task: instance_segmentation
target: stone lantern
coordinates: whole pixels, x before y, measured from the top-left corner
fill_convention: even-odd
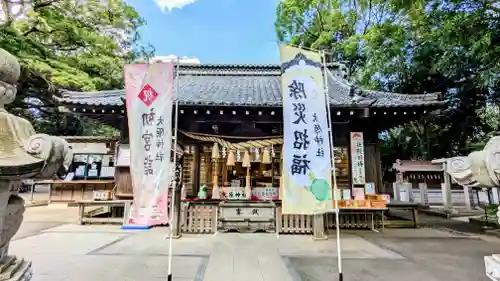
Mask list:
[[[22,179],[31,178],[52,178],[56,173],[65,172],[71,162],[72,156],[71,149],[66,141],[60,138],[43,134],[37,134],[29,121],[11,114],[5,110],[4,105],[13,102],[16,96],[16,83],[20,75],[20,66],[16,58],[4,50],[0,48],[0,280],[30,280],[32,275],[31,262],[8,254],[8,248],[11,239],[18,230],[22,222],[25,209],[23,199],[18,196],[18,189]]]

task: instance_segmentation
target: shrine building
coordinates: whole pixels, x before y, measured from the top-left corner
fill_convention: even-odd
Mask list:
[[[280,165],[283,124],[281,79],[281,69],[279,65],[180,65],[179,67],[178,96],[179,106],[178,143],[183,152],[182,161],[182,184],[187,198],[196,196],[201,186],[207,187],[208,197],[212,196],[212,188],[215,184],[222,189],[232,184],[251,185],[253,198],[257,199],[265,193],[270,196],[279,192],[281,169]],[[361,89],[347,81],[347,70],[342,64],[329,64],[327,73],[335,151],[335,165],[338,188],[350,190],[353,186],[352,171],[364,172],[366,183],[374,183],[376,191],[381,189],[382,176],[378,135],[381,131],[417,119],[443,106],[444,102],[438,94],[426,94],[410,95]],[[84,115],[112,126],[121,131],[119,146],[125,148],[128,141],[128,130],[124,89],[96,92],[82,92],[64,91],[54,97],[59,104],[75,114]],[[362,133],[363,149],[363,167],[355,167],[352,161],[351,132]],[[129,176],[123,177],[127,172],[127,167],[121,167],[119,176],[115,176],[117,194],[125,197],[133,195]]]

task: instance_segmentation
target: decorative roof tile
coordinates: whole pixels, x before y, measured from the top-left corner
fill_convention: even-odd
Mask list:
[[[277,107],[282,106],[281,77],[281,70],[279,65],[179,65],[179,104],[184,105],[242,106]],[[410,95],[357,89],[347,81],[345,71],[341,64],[329,64],[328,69],[328,89],[331,105],[335,107],[404,107],[440,105],[444,103],[437,94]],[[123,89],[97,92],[84,92],[62,91],[60,96],[55,96],[56,100],[64,104],[75,104],[94,106],[120,106],[124,105],[125,93]]]

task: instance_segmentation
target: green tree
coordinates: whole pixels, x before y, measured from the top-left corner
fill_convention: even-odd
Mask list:
[[[449,102],[440,115],[431,119],[422,119],[382,135],[382,145],[406,157],[429,159],[467,153],[474,148],[473,144],[482,141],[492,130],[477,113],[486,106],[498,104],[500,39],[499,31],[500,23],[500,1],[453,0],[441,1],[362,0],[356,1],[312,0],[303,1],[285,0],[278,5],[276,26],[278,37],[284,42],[327,51],[333,60],[344,60],[350,66],[353,81],[372,89],[411,94],[418,94],[438,92],[443,93]],[[400,139],[408,139],[414,144],[406,146],[409,141],[404,142]]]
[[[81,1],[75,0],[34,0],[30,1],[8,0],[0,0],[0,5],[5,12],[0,27],[0,46],[19,58],[22,68],[22,74],[18,84],[18,94],[16,100],[11,106],[11,110],[33,120],[38,130],[53,134],[84,133],[83,129],[75,126],[81,126],[81,120],[58,110],[52,99],[52,95],[59,89],[82,91],[94,91],[123,88],[123,64],[152,56],[154,50],[149,46],[138,45],[139,35],[138,29],[145,23],[135,9],[121,0],[100,1],[96,0]],[[55,122],[51,127],[46,125]]]

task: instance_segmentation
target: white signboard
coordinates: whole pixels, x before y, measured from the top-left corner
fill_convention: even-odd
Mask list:
[[[129,167],[130,165],[130,148],[128,144],[119,144],[118,148],[118,152],[117,159],[115,165],[117,167]]]
[[[351,154],[352,180],[354,185],[364,185],[366,180],[365,179],[365,168],[363,132],[351,132],[350,135],[351,150]]]

